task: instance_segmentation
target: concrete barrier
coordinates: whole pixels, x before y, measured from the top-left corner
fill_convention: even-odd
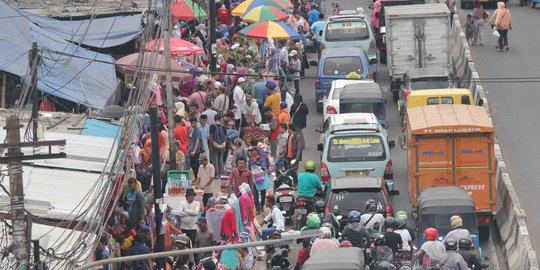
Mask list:
[[[495,142],[495,177],[497,192],[497,212],[495,218],[496,223],[494,227],[498,229],[502,244],[504,246],[503,251],[504,261],[506,261],[511,269],[522,269],[539,270],[538,262],[536,253],[531,244],[529,232],[527,226],[527,217],[525,212],[521,207],[510,177],[507,172],[506,166],[499,145]],[[453,59],[453,69],[454,75],[460,78],[459,87],[469,88],[472,92],[476,105],[481,98],[484,107],[489,114],[490,112],[489,104],[485,94],[485,90],[482,85],[476,68],[458,16],[454,16],[452,36],[453,38],[452,42],[453,46],[451,54]]]

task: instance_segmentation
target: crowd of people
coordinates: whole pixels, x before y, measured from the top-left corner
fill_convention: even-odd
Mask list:
[[[171,35],[189,40],[205,49],[202,54],[176,59],[190,68],[191,80],[173,83],[174,108],[171,112],[165,101],[164,82],[154,85],[151,104],[158,107],[160,124],[158,137],[159,161],[154,160],[149,115],[142,117],[141,132],[131,146],[125,174],[120,178],[116,195],[118,199],[95,253],[95,260],[158,252],[157,239],[163,237],[164,251],[177,250],[266,240],[273,232],[283,232],[285,224],[280,211],[276,208],[273,196],[268,196],[272,172],[289,167],[292,161],[300,162],[305,146],[303,131],[307,124],[308,107],[303,101],[299,82],[308,66],[306,56],[307,43],[306,38],[310,23],[315,23],[325,16],[317,10],[317,6],[299,2],[300,8],[290,12],[287,22],[301,35],[299,40],[250,39],[236,34],[245,24],[231,14],[224,6],[219,8],[216,26],[218,39],[212,51],[206,50],[209,35],[206,22],[176,22]],[[257,250],[252,248],[166,258],[170,269],[254,269]],[[166,195],[170,191],[167,174],[171,171],[189,171],[188,183],[179,196],[171,193],[169,197],[181,198],[168,204],[160,203],[160,209],[163,213],[160,231],[156,231],[153,168],[160,165],[162,190]],[[100,269],[155,269],[157,260],[140,260],[126,263],[105,265]],[[169,141],[167,113],[174,113],[174,141]],[[209,53],[216,55],[217,63],[213,73],[209,65]],[[126,89],[125,96],[135,88],[130,84]],[[169,148],[174,152],[174,164],[171,163]],[[263,217],[264,205],[271,213]],[[268,228],[262,228],[267,221],[271,223]]]

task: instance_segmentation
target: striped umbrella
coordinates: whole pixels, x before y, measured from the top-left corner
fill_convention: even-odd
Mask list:
[[[269,6],[258,6],[248,11],[242,18],[245,22],[254,23],[268,21],[282,21],[288,18],[287,14],[277,8]]]
[[[239,31],[239,33],[248,37],[255,38],[266,38],[271,37],[278,40],[281,39],[299,39],[300,35],[294,30],[289,26],[285,24],[280,22],[267,21],[250,25]]]
[[[171,8],[171,12],[173,19],[178,20],[188,21],[199,20],[206,20],[208,16],[206,12],[197,4],[190,0],[175,0],[172,4]]]
[[[293,5],[287,0],[246,0],[234,9],[232,10],[231,14],[234,16],[241,16],[251,9],[260,6],[269,6],[277,8],[283,11],[285,11],[288,9],[292,9]]]

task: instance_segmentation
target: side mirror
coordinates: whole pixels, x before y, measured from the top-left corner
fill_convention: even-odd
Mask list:
[[[319,151],[323,151],[323,144],[321,143],[320,142],[317,146],[317,150]]]
[[[478,106],[483,106],[484,102],[485,101],[481,98],[480,98],[477,103]]]
[[[374,8],[373,4],[369,4],[368,7],[370,9],[374,9]]]
[[[336,218],[338,220],[340,220],[344,217],[341,215],[337,215]]]
[[[376,59],[371,59],[369,62],[370,65],[376,65],[378,62],[378,60]]]
[[[291,161],[291,165],[297,164],[295,163],[297,162],[296,159],[294,159]]]
[[[321,127],[318,127],[313,130],[318,133],[323,133],[323,131]]]
[[[310,60],[309,65],[313,67],[317,67],[318,66],[318,62],[316,61],[311,61]]]
[[[389,192],[390,197],[391,196],[396,196],[400,194],[399,190],[394,190],[396,189],[392,190]]]
[[[391,149],[395,148],[395,142],[396,141],[392,140],[388,142],[389,148]]]
[[[403,134],[398,137],[398,143],[400,146],[402,150],[407,150],[406,143],[406,138],[405,134]]]

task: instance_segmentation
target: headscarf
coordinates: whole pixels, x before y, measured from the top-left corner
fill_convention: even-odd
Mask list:
[[[146,163],[150,163],[152,154],[152,146],[151,139],[149,138],[145,141],[144,147],[140,152],[140,154],[143,158],[143,162]]]
[[[373,5],[373,11],[371,15],[371,21],[372,25],[376,28],[379,28],[379,16],[378,18],[377,14],[380,14],[381,7],[381,3],[380,0],[377,0]]]

